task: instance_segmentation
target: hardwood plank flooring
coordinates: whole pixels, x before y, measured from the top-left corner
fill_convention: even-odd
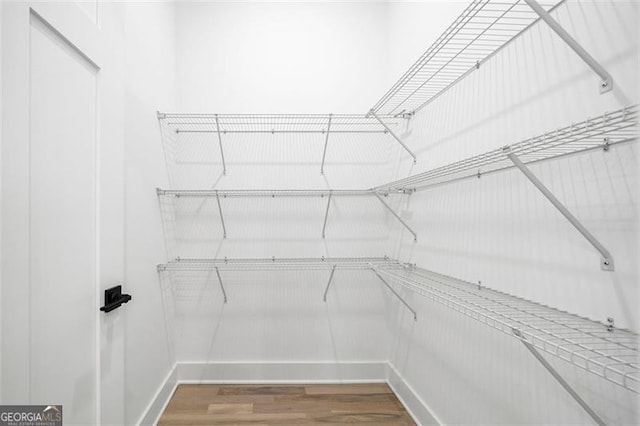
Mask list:
[[[200,385],[183,384],[178,386],[158,424],[162,426],[179,425],[242,425],[263,426],[286,425],[316,425],[331,426],[356,424],[361,425],[416,425],[397,398],[386,384],[374,383],[373,384],[269,385]]]

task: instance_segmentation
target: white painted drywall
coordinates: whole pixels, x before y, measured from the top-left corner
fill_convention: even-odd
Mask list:
[[[233,113],[365,113],[382,90],[392,83],[387,72],[387,5],[383,3],[180,2],[176,4],[176,90],[178,111]],[[176,361],[324,362],[385,360],[388,335],[384,318],[387,302],[384,287],[370,271],[336,271],[326,304],[322,298],[329,276],[328,271],[221,272],[230,303],[224,304],[216,275],[197,274],[163,282],[168,301],[174,295]],[[327,198],[308,199],[293,198],[223,199],[222,204],[228,238],[223,238],[215,199],[162,199],[169,257],[316,257],[384,256],[389,236],[389,225],[395,220],[375,198],[364,199],[332,198],[325,239],[321,237]],[[389,136],[330,135],[324,176],[319,173],[325,135],[223,135],[227,173],[223,177],[217,146],[208,134],[178,136],[184,139],[169,147],[176,160],[171,175],[174,188],[275,189],[305,188],[358,189],[370,187],[382,177],[393,176],[388,160],[399,148]]]
[[[126,307],[126,344],[125,367],[126,371],[125,420],[127,424],[136,423],[145,411],[162,381],[173,365],[164,328],[164,316],[159,284],[155,266],[165,259],[158,203],[155,194],[155,187],[164,183],[165,174],[155,110],[173,107],[174,57],[174,5],[169,2],[126,3],[125,14],[125,148],[125,216],[126,220],[125,241],[125,288],[131,292],[133,299]]]
[[[379,95],[393,82],[387,70],[387,6],[385,2],[179,2],[176,7],[177,39],[176,43],[177,109],[183,112],[237,113],[366,113]],[[228,188],[255,187],[357,188],[369,186],[387,172],[386,161],[399,146],[389,136],[381,137],[331,134],[328,145],[326,172],[323,177],[318,173],[324,142],[324,135],[281,135],[270,138],[229,135],[224,137],[226,162],[230,173],[218,182],[218,187]],[[191,138],[195,144],[208,136]],[[198,165],[188,164],[192,169]]]
[[[183,111],[202,112],[265,113],[317,113],[321,112],[364,113],[369,109],[378,93],[386,89],[391,82],[387,75],[386,35],[387,5],[383,2],[178,2],[177,7],[177,46],[178,108]]]
[[[618,326],[638,330],[637,145],[627,145],[530,166],[532,170],[614,254],[616,272],[600,271],[598,254],[521,174],[513,170],[420,191],[410,198],[408,210],[419,237],[417,245],[406,236],[394,242],[393,256],[425,268],[457,277],[601,321],[613,316]],[[598,94],[598,77],[543,24],[537,25],[412,119],[408,135],[408,144],[419,154],[416,167],[400,158],[398,178],[429,169],[522,140],[638,102],[638,5],[632,2],[581,2],[569,0],[553,14],[613,76],[616,86],[610,94]],[[396,319],[408,315],[401,308],[389,317],[396,326],[389,359],[444,423],[583,423],[591,421],[580,408],[518,342],[409,292],[420,319],[416,326]],[[553,363],[603,419],[613,424],[636,423],[635,396],[557,361]],[[393,16],[397,26],[415,20],[408,6]]]

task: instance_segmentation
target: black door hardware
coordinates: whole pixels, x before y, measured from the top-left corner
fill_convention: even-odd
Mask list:
[[[127,303],[133,298],[127,294],[122,294],[122,287],[123,286],[119,285],[105,290],[105,304],[100,309],[100,311],[109,312],[120,307],[123,303]]]

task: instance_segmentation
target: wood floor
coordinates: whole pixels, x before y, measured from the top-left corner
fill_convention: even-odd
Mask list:
[[[388,386],[383,384],[311,385],[183,385],[178,387],[159,421],[158,425],[247,425],[260,426],[283,425],[321,425],[325,426],[359,424],[357,425],[416,425]]]

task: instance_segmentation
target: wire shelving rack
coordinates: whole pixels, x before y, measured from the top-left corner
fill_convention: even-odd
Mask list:
[[[354,197],[363,196],[375,196],[376,192],[368,189],[362,190],[316,190],[274,189],[226,190],[183,190],[157,189],[158,196],[191,197],[221,197],[225,198],[240,197],[314,197],[343,196]]]
[[[263,133],[267,134],[290,133],[317,133],[321,134],[332,133],[387,133],[387,130],[377,119],[360,114],[201,114],[179,113],[158,113],[161,129],[173,133],[219,133],[223,135],[237,133]],[[396,126],[400,120],[391,116],[381,115],[380,117],[387,126]]]
[[[391,195],[387,192],[383,191],[375,191],[370,189],[360,190],[296,190],[290,189],[220,190],[175,190],[156,188],[157,196],[172,200],[176,200],[188,198],[206,198],[215,199],[223,233],[223,238],[227,238],[227,230],[225,222],[223,205],[222,201],[226,198],[240,198],[244,197],[255,198],[302,198],[319,197],[327,200],[324,212],[324,220],[322,230],[322,238],[325,238],[325,233],[331,205],[333,197],[369,197],[378,201],[414,238],[414,242],[417,241],[417,234],[407,223],[383,198]]]
[[[196,114],[158,113],[163,140],[175,145],[165,149],[165,159],[183,134],[212,134],[212,141],[219,145],[223,174],[226,170],[223,146],[225,135],[240,134],[310,134],[324,142],[320,172],[323,172],[330,134],[390,135],[416,160],[416,156],[395,133],[403,118],[408,118],[474,71],[541,18],[602,78],[601,91],[611,90],[612,81],[604,69],[547,14],[565,1],[551,0],[538,3],[534,0],[473,0],[465,10],[371,109],[367,115],[347,114]],[[390,283],[407,289],[521,341],[535,355],[540,350],[634,393],[640,393],[640,379],[638,357],[638,337],[635,333],[575,315],[541,304],[383,257],[343,258],[274,258],[228,259],[178,258],[157,266],[159,273],[194,274],[205,272],[217,277],[226,304],[227,298],[220,271],[331,271],[324,294],[325,301],[336,269],[372,271],[417,318],[416,313]],[[359,190],[281,190],[263,189],[241,190],[157,190],[159,197],[215,197],[225,238],[226,231],[220,197],[328,197],[322,234],[323,239],[332,196],[374,196],[417,238],[415,232],[380,198],[391,193],[410,194],[419,189],[511,168],[517,167],[562,211],[557,200],[529,176],[524,165],[596,149],[608,150],[610,146],[637,139],[637,106],[634,105],[501,148],[369,189]],[[611,256],[588,231],[578,229],[601,252],[606,270],[613,270]],[[572,395],[599,423],[598,418],[575,393],[568,389]],[[575,227],[578,221],[567,212],[562,212]],[[554,373],[555,378],[567,389],[568,385]]]
[[[397,192],[410,191],[481,175],[514,167],[513,162],[505,155],[508,151],[518,156],[523,163],[527,164],[578,153],[594,149],[608,149],[613,145],[638,139],[638,106],[634,105],[537,136],[509,146],[497,149],[398,180],[372,188],[377,191]]]
[[[402,266],[398,261],[383,257],[350,257],[290,258],[273,258],[246,258],[198,259],[180,258],[157,266],[159,271],[210,271],[218,269],[232,271],[260,271],[283,270],[301,271],[308,270],[330,270],[334,268],[344,270],[368,270],[375,266],[383,266],[387,268],[401,268]]]
[[[539,20],[539,15],[522,0],[474,0],[427,50],[400,78],[371,109],[375,113],[392,115],[411,114],[420,109],[478,68],[509,42]],[[551,11],[564,1],[541,1],[540,6],[547,11]]]
[[[415,158],[413,154],[392,129],[398,128],[402,119],[384,114],[377,115],[347,114],[204,114],[182,113],[165,113],[157,112],[166,160],[168,168],[175,158],[180,141],[188,143],[203,134],[212,145],[217,145],[224,176],[228,172],[225,156],[225,145],[229,143],[236,144],[241,140],[255,140],[266,135],[281,136],[276,141],[284,142],[283,138],[290,137],[295,139],[295,144],[323,143],[322,156],[317,156],[320,167],[320,173],[324,175],[324,170],[328,145],[334,139],[346,140],[360,140],[364,143],[382,140],[396,141]]]
[[[524,299],[410,265],[400,268],[395,267],[387,268],[383,264],[373,267],[379,274],[392,282],[402,286],[483,324],[521,340],[546,353],[557,357],[610,382],[636,393],[640,393],[640,369],[638,357],[638,336],[631,332],[562,311]]]

